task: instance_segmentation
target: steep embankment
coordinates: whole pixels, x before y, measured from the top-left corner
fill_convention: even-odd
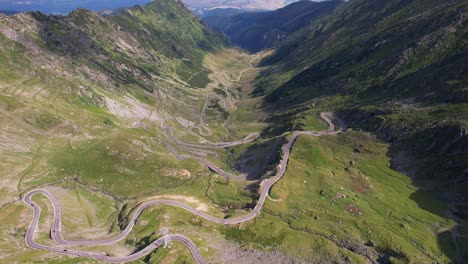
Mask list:
[[[333,9],[339,5],[342,1],[328,1],[320,2],[300,1],[280,9],[269,12],[256,12],[231,15],[214,15],[204,17],[204,21],[209,25],[227,35],[233,45],[237,45],[251,52],[255,52],[274,47],[282,40],[289,35],[314,21],[318,20],[324,16],[328,15]]]

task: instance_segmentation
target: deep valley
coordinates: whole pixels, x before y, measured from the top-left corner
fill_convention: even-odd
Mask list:
[[[145,5],[138,5],[102,14],[79,7],[66,15],[50,15],[33,11],[0,16],[0,263],[304,263],[466,263],[468,259],[468,81],[467,0],[360,0],[315,2],[271,3],[271,11],[247,12],[222,11],[200,18],[179,0],[157,0]],[[246,7],[257,9],[250,1]]]

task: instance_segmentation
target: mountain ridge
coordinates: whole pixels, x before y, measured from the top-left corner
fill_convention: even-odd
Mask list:
[[[233,45],[237,45],[251,52],[258,52],[265,49],[273,48],[280,42],[289,35],[318,19],[329,14],[336,7],[342,2],[338,0],[336,1],[310,2],[311,1],[299,1],[277,10],[268,12],[255,12],[231,15],[229,16],[224,15],[220,16],[208,16],[203,18],[206,23],[212,27],[227,35]]]
[[[70,56],[80,58],[90,62],[93,67],[97,67],[104,71],[111,72],[116,81],[126,81],[132,78],[147,90],[152,90],[143,82],[137,81],[132,75],[137,75],[148,81],[152,75],[162,75],[157,68],[149,67],[149,63],[162,66],[160,56],[163,56],[180,60],[180,67],[187,67],[194,71],[198,71],[201,66],[201,52],[209,50],[216,45],[222,46],[224,42],[213,33],[203,29],[198,19],[194,16],[182,5],[174,1],[158,1],[149,4],[145,7],[147,11],[143,12],[141,7],[137,6],[129,9],[123,9],[120,14],[104,18],[92,11],[84,9],[77,9],[66,16],[45,15],[39,12],[31,12],[15,14],[7,19],[14,28],[15,19],[24,24],[32,23],[41,34],[43,45],[52,51],[58,51]],[[171,27],[169,13],[158,14],[159,10],[165,10],[171,8],[176,4],[182,7],[183,13],[179,12],[179,16],[189,16],[192,22],[177,24],[177,27]],[[175,36],[177,29],[169,33],[168,29],[172,28],[195,27],[195,23],[199,23],[198,28],[187,35]],[[144,19],[154,15],[159,22],[168,21],[164,26],[153,24],[146,24],[146,30]],[[123,69],[115,64],[106,64],[102,54],[125,65],[131,69]],[[145,54],[136,60],[150,60],[142,64],[135,61],[132,54],[141,54]],[[214,44],[201,41],[210,33]],[[109,48],[112,38],[118,36],[119,42]],[[207,80],[208,69],[205,74],[199,75],[205,83]],[[34,39],[24,40],[28,42],[27,46],[34,45]],[[99,30],[106,30],[110,34],[100,35]],[[166,37],[164,41],[158,40],[163,33]],[[183,39],[183,41],[175,41],[175,39]],[[156,36],[155,40],[150,40]]]

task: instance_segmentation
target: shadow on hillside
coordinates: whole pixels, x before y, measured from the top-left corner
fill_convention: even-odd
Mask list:
[[[442,232],[437,233],[437,239],[438,245],[440,249],[445,255],[451,259],[452,263],[468,263],[468,256],[467,252],[462,252],[457,249],[462,245],[462,242],[457,240],[459,239],[455,237],[454,238],[453,233],[459,233],[458,229],[467,228],[460,225],[462,221],[447,210],[441,210],[440,206],[435,205],[438,203],[442,203],[442,199],[437,197],[440,196],[440,193],[431,192],[422,190],[418,190],[411,194],[410,198],[418,203],[419,207],[434,214],[438,215],[442,217],[446,218],[446,221],[452,220],[458,224],[454,227],[448,230],[440,231]],[[443,207],[448,207],[445,203]]]
[[[286,141],[286,137],[282,137],[277,139],[275,138],[259,143],[255,143],[246,149],[232,162],[232,166],[239,172],[247,175],[247,180],[252,181],[258,180],[260,179],[269,172],[273,172],[274,170],[273,166],[278,162],[281,154],[281,147]]]
[[[339,113],[350,127],[375,134],[378,139],[391,144],[387,154],[391,161],[391,168],[404,174],[411,178],[418,189],[411,194],[410,198],[416,202],[420,208],[446,219],[454,221],[458,226],[450,230],[445,230],[437,234],[438,246],[446,256],[450,258],[453,263],[468,263],[468,252],[459,252],[458,248],[462,245],[461,241],[456,242],[451,234],[459,229],[467,227],[461,226],[468,217],[466,203],[467,198],[466,189],[468,182],[468,135],[460,135],[459,129],[455,129],[451,126],[421,129],[415,132],[403,134],[398,130],[390,130],[393,128],[385,128],[377,116],[371,113],[353,112],[348,111]]]

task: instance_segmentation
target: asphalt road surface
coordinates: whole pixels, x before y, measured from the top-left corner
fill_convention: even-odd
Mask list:
[[[179,201],[161,199],[149,201],[140,205],[134,213],[127,226],[121,233],[113,237],[100,240],[67,240],[63,238],[61,231],[61,209],[59,203],[51,193],[43,189],[39,189],[28,192],[23,198],[24,203],[32,207],[34,214],[30,225],[26,232],[25,241],[30,248],[38,250],[44,250],[60,254],[90,258],[108,262],[126,262],[138,259],[150,253],[157,248],[164,244],[164,237],[159,238],[143,249],[130,255],[123,257],[110,256],[103,253],[90,252],[68,249],[68,247],[81,245],[88,246],[95,246],[115,243],[125,238],[133,228],[138,218],[145,209],[150,206],[165,205],[179,207],[209,221],[220,224],[231,225],[242,223],[250,220],[256,217],[261,211],[269,192],[273,185],[281,179],[285,174],[291,150],[294,143],[299,136],[303,135],[316,136],[320,136],[337,134],[346,129],[346,125],[338,118],[331,113],[322,113],[321,116],[329,125],[329,129],[325,131],[301,131],[293,132],[287,144],[282,147],[283,155],[280,161],[276,175],[272,178],[266,179],[261,182],[259,199],[254,209],[247,214],[239,217],[230,219],[218,218],[200,211]],[[51,227],[50,234],[52,240],[56,242],[59,246],[52,246],[39,244],[34,241],[34,236],[37,230],[41,209],[39,205],[32,201],[31,197],[38,194],[43,195],[48,198],[53,206],[54,212],[53,223]],[[189,250],[194,260],[198,263],[206,263],[194,243],[188,238],[179,234],[168,235],[172,241],[183,243]],[[336,129],[332,119],[339,123],[340,129]],[[207,166],[213,166],[216,170],[216,166],[207,163]],[[167,144],[170,151],[171,145]]]

